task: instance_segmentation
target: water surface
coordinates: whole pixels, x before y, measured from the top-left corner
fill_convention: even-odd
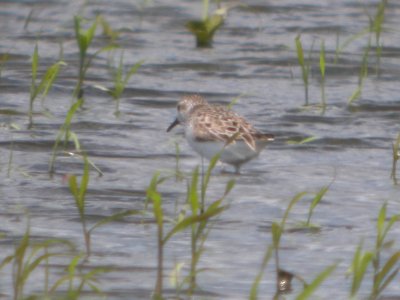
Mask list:
[[[375,73],[375,57],[371,49],[369,74],[364,83],[361,97],[350,109],[346,102],[357,86],[361,63],[367,38],[357,39],[344,49],[337,64],[332,63],[336,45],[368,26],[368,14],[375,15],[376,1],[297,1],[266,2],[253,0],[231,11],[222,29],[216,33],[213,49],[195,49],[194,38],[184,28],[185,21],[201,16],[201,1],[181,1],[177,3],[161,0],[143,6],[132,1],[112,1],[21,1],[0,1],[0,56],[8,54],[8,61],[2,64],[0,83],[0,127],[1,216],[0,229],[6,236],[1,240],[2,258],[11,252],[25,231],[28,211],[33,240],[61,238],[74,242],[81,251],[85,251],[78,213],[65,180],[66,174],[82,174],[82,161],[78,158],[61,155],[57,158],[55,175],[50,179],[47,172],[55,137],[72,102],[72,93],[76,82],[78,52],[74,38],[73,16],[80,14],[90,19],[101,13],[114,29],[121,32],[117,41],[123,50],[126,65],[132,65],[143,58],[146,62],[132,78],[121,100],[119,118],[114,115],[115,102],[95,85],[112,86],[105,53],[95,58],[87,76],[84,108],[75,115],[72,127],[90,158],[105,174],[101,177],[92,171],[87,198],[87,213],[91,224],[123,209],[143,209],[146,188],[157,169],[167,176],[175,171],[175,142],[181,147],[180,169],[188,175],[201,160],[188,146],[182,135],[182,129],[169,133],[164,132],[174,117],[176,101],[184,94],[197,93],[204,95],[211,102],[227,104],[234,98],[241,95],[234,109],[251,120],[259,130],[276,134],[276,141],[256,159],[243,166],[241,176],[222,174],[220,165],[215,171],[207,194],[209,200],[216,200],[223,192],[227,181],[233,177],[237,183],[227,199],[231,206],[217,220],[208,238],[200,266],[208,270],[198,276],[201,299],[246,299],[260,266],[265,249],[271,242],[270,225],[281,218],[289,202],[297,193],[305,191],[312,193],[331,183],[329,191],[315,211],[312,222],[322,227],[319,232],[291,231],[284,234],[280,253],[282,267],[303,277],[309,281],[327,266],[339,261],[337,269],[316,293],[318,298],[347,299],[350,291],[350,280],[344,277],[358,243],[363,239],[366,248],[372,249],[375,238],[375,223],[380,206],[387,201],[389,215],[399,213],[399,189],[390,179],[392,158],[391,145],[398,133],[400,56],[399,14],[400,4],[391,2],[385,16],[385,31],[380,39],[383,45],[379,77]],[[154,287],[156,270],[156,228],[149,217],[144,223],[137,217],[109,224],[93,232],[93,254],[88,267],[111,267],[113,271],[100,276],[101,288],[109,299],[149,299]],[[44,104],[35,102],[34,129],[27,130],[30,77],[30,59],[37,40],[39,47],[42,71],[59,58],[60,44],[66,64]],[[306,55],[313,45],[309,98],[311,104],[321,103],[318,62],[320,41],[324,40],[327,53],[326,88],[327,107],[324,115],[318,106],[304,107],[304,89],[296,56],[294,39],[300,33]],[[179,262],[190,263],[190,234],[185,232],[172,239],[166,249],[166,274]],[[186,182],[170,181],[160,187],[166,212],[172,217],[185,201]],[[267,269],[259,291],[261,298],[270,299],[275,289],[274,267],[272,263]],[[291,227],[307,218],[311,195],[296,205],[288,220]],[[12,296],[10,268],[1,273],[0,287],[4,300]],[[42,274],[28,283],[27,293],[43,290]],[[54,276],[58,279],[67,261],[53,261]],[[106,43],[98,30],[91,53]],[[399,285],[395,283],[387,287],[385,295],[400,295]],[[312,135],[315,141],[303,145],[289,144]],[[295,282],[294,292],[285,297],[293,298],[302,288]],[[397,239],[400,232],[397,224],[389,237]],[[370,287],[370,280],[363,285],[362,294],[367,295]],[[166,291],[175,294],[166,277]]]

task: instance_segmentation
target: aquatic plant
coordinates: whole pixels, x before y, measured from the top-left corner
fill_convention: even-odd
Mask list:
[[[358,32],[352,35],[347,38],[341,43],[339,43],[339,37],[338,35],[336,46],[334,63],[338,62],[340,55],[345,48],[357,39],[362,38],[368,35],[368,47],[371,47],[371,34],[375,34],[375,38],[376,48],[375,46],[377,61],[377,67],[379,67],[380,58],[381,54],[382,46],[380,40],[383,28],[383,24],[385,19],[384,14],[388,1],[389,0],[382,0],[377,4],[376,11],[374,17],[371,16],[366,9],[365,9],[369,22],[368,26],[367,26]]]
[[[28,14],[26,18],[25,19],[24,25],[23,28],[25,30],[27,30],[30,23],[31,22],[34,10],[35,9],[31,9]]]
[[[51,257],[58,256],[63,253],[57,252],[48,252],[54,246],[59,246],[63,245],[68,246],[69,250],[73,249],[73,245],[67,241],[59,239],[50,239],[40,242],[31,242],[30,225],[28,221],[27,227],[23,236],[16,247],[13,254],[9,255],[2,260],[0,266],[0,270],[4,268],[7,264],[12,264],[13,290],[13,299],[16,300],[24,299],[24,289],[27,282],[31,275],[45,262]],[[48,274],[48,269],[46,266],[45,270],[45,274]],[[49,276],[45,276],[47,280]],[[48,286],[47,282],[44,286]]]
[[[382,49],[382,45],[380,41],[383,25],[385,19],[384,14],[388,1],[386,0],[381,0],[377,5],[376,11],[374,17],[370,16],[367,11],[367,15],[369,20],[369,25],[365,28],[359,32],[353,35],[348,38],[340,45],[338,43],[335,55],[335,63],[337,63],[340,54],[343,50],[346,47],[352,42],[358,39],[367,35],[368,36],[367,43],[363,55],[359,74],[358,79],[358,84],[357,88],[353,91],[352,95],[348,99],[348,106],[352,105],[353,102],[361,97],[364,81],[368,74],[369,58],[372,46],[372,35],[375,34],[375,44],[376,68],[376,73],[379,77],[379,72]]]
[[[312,142],[318,139],[319,138],[315,136],[311,136],[300,140],[288,140],[286,143],[290,145],[301,145]]]
[[[89,272],[83,273],[83,265],[86,261],[86,255],[82,254],[78,254],[73,257],[70,262],[67,266],[66,270],[66,274],[57,280],[49,290],[49,295],[55,294],[58,288],[66,284],[68,288],[65,293],[65,299],[74,300],[82,299],[81,298],[83,292],[87,292],[86,288],[102,297],[103,293],[100,289],[98,279],[98,275],[110,271],[110,269],[101,267],[90,268]]]
[[[368,45],[364,52],[358,78],[358,85],[357,87],[349,98],[348,101],[348,105],[350,106],[356,100],[360,98],[362,93],[364,82],[368,75],[368,60],[370,48],[370,45]]]
[[[275,256],[275,260],[276,284],[276,289],[275,298],[282,292],[281,283],[281,279],[279,275],[281,272],[279,257],[279,251],[281,239],[282,235],[283,235],[286,224],[287,219],[290,212],[294,205],[305,196],[308,192],[302,192],[295,195],[292,199],[287,207],[283,216],[279,224],[278,222],[272,222],[271,228],[273,247]]]
[[[366,273],[368,267],[373,257],[373,253],[369,251],[362,252],[363,246],[363,241],[361,241],[357,247],[352,262],[351,268],[349,272],[352,274],[352,282],[350,295],[353,300],[356,296],[361,286],[361,284]]]
[[[87,71],[90,66],[92,61],[96,56],[102,52],[111,50],[115,48],[116,46],[112,44],[107,45],[103,47],[96,51],[93,55],[89,56],[88,54],[88,50],[90,46],[95,35],[96,30],[98,22],[102,20],[99,16],[91,24],[88,29],[84,30],[82,27],[83,18],[79,16],[75,16],[74,21],[75,37],[79,50],[79,61],[78,78],[76,86],[73,94],[75,98],[79,99],[83,98],[83,86]],[[82,101],[81,105],[84,103]]]
[[[97,20],[100,24],[102,28],[102,35],[108,38],[113,42],[117,39],[119,38],[120,33],[117,31],[113,30],[113,29],[109,23],[105,18],[104,16],[100,15],[99,15],[97,19]]]
[[[115,113],[117,116],[120,112],[119,107],[120,99],[123,93],[128,82],[133,74],[135,74],[144,62],[144,60],[141,60],[131,67],[129,69],[126,73],[124,71],[123,52],[120,57],[119,63],[117,67],[110,65],[110,72],[112,76],[114,85],[111,89],[108,89],[109,94],[111,95],[116,103]]]
[[[78,16],[74,16],[74,21],[75,37],[79,50],[79,59],[78,80],[74,92],[74,96],[79,99],[82,95],[82,89],[86,73],[89,67],[91,62],[91,58],[87,58],[88,53],[87,52],[95,34],[97,23],[95,20],[90,27],[86,30],[82,29],[81,22],[82,24],[82,18]]]
[[[290,292],[291,290],[291,282],[294,277],[303,284],[303,289],[295,299],[307,299],[318,287],[323,281],[327,279],[337,266],[337,264],[334,264],[327,267],[315,277],[313,281],[309,284],[300,276],[284,270],[280,267],[279,252],[281,238],[285,230],[287,218],[294,205],[306,195],[309,194],[306,192],[301,192],[294,196],[287,207],[283,216],[280,222],[273,222],[271,226],[272,241],[272,245],[269,245],[264,255],[261,267],[252,285],[250,292],[249,299],[254,300],[258,299],[258,287],[268,263],[274,253],[275,261],[276,285],[276,291],[273,299],[279,299],[279,294]],[[310,221],[313,210],[320,201],[330,186],[328,186],[321,189],[315,196],[310,207],[306,224],[307,226],[311,226]]]
[[[400,252],[399,250],[390,256],[383,265],[381,255],[383,250],[393,244],[393,241],[387,241],[385,240],[388,233],[396,222],[400,222],[400,215],[394,215],[387,220],[387,202],[381,208],[378,217],[376,227],[377,232],[374,253],[372,260],[373,272],[373,286],[370,299],[377,299],[385,288],[395,279],[400,269],[399,263],[400,261]]]
[[[326,280],[336,268],[338,264],[334,264],[327,267],[315,277],[313,281],[310,284],[306,284],[303,289],[295,299],[298,300],[305,300],[310,298],[310,297],[314,292],[322,283],[322,282]]]
[[[394,184],[397,184],[397,163],[400,157],[400,133],[399,133],[395,142],[393,143],[392,144],[392,165],[391,176],[390,176],[393,181]]]
[[[223,195],[217,200],[213,202],[207,207],[205,205],[205,198],[212,170],[213,170],[220,156],[218,153],[211,159],[208,167],[206,173],[202,172],[201,189],[200,191],[201,195],[201,201],[199,201],[198,187],[199,181],[199,171],[198,167],[193,171],[191,183],[188,185],[187,198],[187,202],[190,208],[192,217],[201,216],[215,216],[219,214],[228,207],[226,206],[222,206],[222,202],[232,189],[234,187],[235,181],[231,179],[227,183]],[[208,236],[209,230],[207,232],[206,229],[210,218],[203,218],[196,223],[191,224],[191,261],[189,277],[189,289],[188,289],[190,296],[196,288],[196,276],[198,272],[197,266],[201,256],[204,251],[204,245]]]
[[[361,241],[356,250],[349,272],[352,277],[352,282],[350,294],[351,298],[355,299],[367,272],[368,268],[372,267],[373,271],[372,284],[372,288],[368,299],[373,300],[378,299],[381,294],[384,290],[397,276],[400,270],[399,261],[400,263],[400,250],[395,251],[386,261],[383,265],[382,260],[382,251],[390,247],[393,243],[393,241],[386,241],[386,237],[389,232],[395,223],[400,221],[400,215],[394,215],[388,219],[387,214],[387,203],[384,203],[379,212],[376,227],[376,240],[374,249],[371,251],[367,251],[363,252],[363,242]]]
[[[48,68],[38,84],[37,81],[37,74],[39,63],[39,59],[38,46],[36,43],[34,50],[32,58],[31,81],[30,91],[29,112],[28,110],[29,123],[28,128],[31,128],[33,124],[33,106],[35,101],[38,96],[45,98],[50,90],[54,82],[58,75],[60,69],[62,65],[65,65],[65,63],[61,61],[55,63]]]
[[[94,229],[113,221],[120,219],[124,217],[143,213],[139,210],[128,210],[117,213],[103,219],[99,221],[89,229],[87,225],[85,210],[86,204],[86,197],[87,189],[89,181],[89,162],[85,154],[84,157],[84,166],[80,184],[78,186],[77,177],[74,175],[70,175],[68,180],[71,193],[74,197],[75,201],[75,205],[78,210],[80,219],[82,226],[82,230],[84,238],[86,250],[86,259],[91,255],[91,235]]]
[[[309,53],[309,58],[305,61],[304,54],[304,53],[300,35],[298,35],[295,39],[297,57],[299,65],[300,65],[302,73],[302,78],[304,87],[305,95],[305,105],[308,106],[309,102],[309,96],[308,92],[309,84],[309,74],[311,62],[311,58],[310,56],[312,51],[312,47]]]
[[[85,242],[86,250],[86,256],[90,256],[91,251],[90,242],[90,233],[88,229],[87,229],[85,213],[85,199],[88,185],[89,181],[89,165],[85,157],[83,174],[82,176],[80,185],[78,185],[76,175],[69,175],[69,187],[71,192],[74,197],[76,206],[78,210],[80,219],[82,225],[82,229]]]
[[[157,226],[157,276],[153,299],[162,299],[163,290],[164,256],[164,248],[169,239],[173,237],[177,233],[191,227],[192,231],[191,240],[191,251],[192,255],[190,276],[189,293],[191,294],[195,286],[195,275],[197,271],[196,267],[202,251],[197,246],[198,240],[204,238],[204,231],[209,220],[213,217],[218,215],[227,207],[220,204],[226,195],[234,185],[228,183],[223,197],[213,202],[201,213],[200,204],[198,200],[198,182],[199,172],[197,166],[192,175],[192,179],[191,183],[188,187],[188,191],[187,195],[189,204],[191,208],[192,214],[188,216],[182,216],[174,223],[172,228],[165,234],[164,223],[166,219],[164,215],[162,204],[162,196],[158,190],[159,185],[167,179],[161,178],[158,172],[155,173],[146,192],[148,201],[150,199],[153,206],[153,213]]]
[[[319,66],[321,77],[321,99],[322,113],[324,113],[326,109],[326,104],[325,85],[325,73],[326,65],[325,60],[326,62],[325,53],[325,41],[323,40],[321,40],[320,53]]]
[[[330,184],[321,188],[315,195],[310,205],[306,222],[304,224],[305,227],[308,228],[318,228],[317,226],[310,223],[314,210],[316,207],[321,201],[329,189],[332,182]]]
[[[207,47],[211,47],[213,42],[213,37],[216,32],[223,24],[224,20],[224,16],[226,13],[226,9],[217,10],[210,17],[209,12],[209,0],[203,0],[203,15],[201,20],[192,20],[186,23],[186,27],[196,38],[196,46],[202,48]]]
[[[53,148],[52,155],[50,159],[49,168],[49,172],[51,176],[54,173],[55,163],[57,153],[60,143],[64,140],[64,148],[71,139],[74,143],[76,152],[80,150],[80,145],[79,140],[77,136],[74,132],[70,130],[71,121],[76,112],[83,103],[83,99],[79,99],[71,105],[67,113],[63,124],[60,128],[57,134]]]
[[[181,171],[180,166],[180,147],[178,141],[174,141],[175,151],[175,180],[178,181],[185,179],[185,174]]]
[[[266,267],[267,267],[268,263],[272,256],[274,248],[273,245],[268,245],[263,258],[260,269],[256,276],[251,288],[249,298],[249,300],[257,300],[258,298],[258,288],[265,271]]]
[[[375,33],[375,52],[377,60],[376,61],[376,72],[379,76],[380,63],[382,50],[382,45],[380,39],[382,33],[384,20],[385,20],[385,13],[386,7],[388,3],[388,0],[382,0],[378,3],[375,14],[373,18],[369,16],[370,24],[369,28],[371,33]]]

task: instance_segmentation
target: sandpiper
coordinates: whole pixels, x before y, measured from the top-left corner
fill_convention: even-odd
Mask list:
[[[209,104],[202,96],[196,95],[189,95],[181,98],[177,105],[177,117],[173,123],[168,127],[167,132],[179,124],[184,125],[185,135],[188,142],[193,149],[203,157],[210,159],[220,152],[220,161],[234,166],[236,173],[239,173],[241,165],[256,157],[267,144],[269,142],[274,140],[274,135],[262,133],[257,130],[245,119],[226,107],[218,105]]]

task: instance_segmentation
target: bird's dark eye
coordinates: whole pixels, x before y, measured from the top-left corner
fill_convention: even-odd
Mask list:
[[[185,106],[186,108],[185,104],[178,104],[177,108],[179,112],[180,111],[185,110]]]

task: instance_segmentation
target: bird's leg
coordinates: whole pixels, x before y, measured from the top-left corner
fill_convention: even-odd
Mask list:
[[[234,166],[235,170],[235,174],[237,175],[240,175],[240,165],[236,165]]]

